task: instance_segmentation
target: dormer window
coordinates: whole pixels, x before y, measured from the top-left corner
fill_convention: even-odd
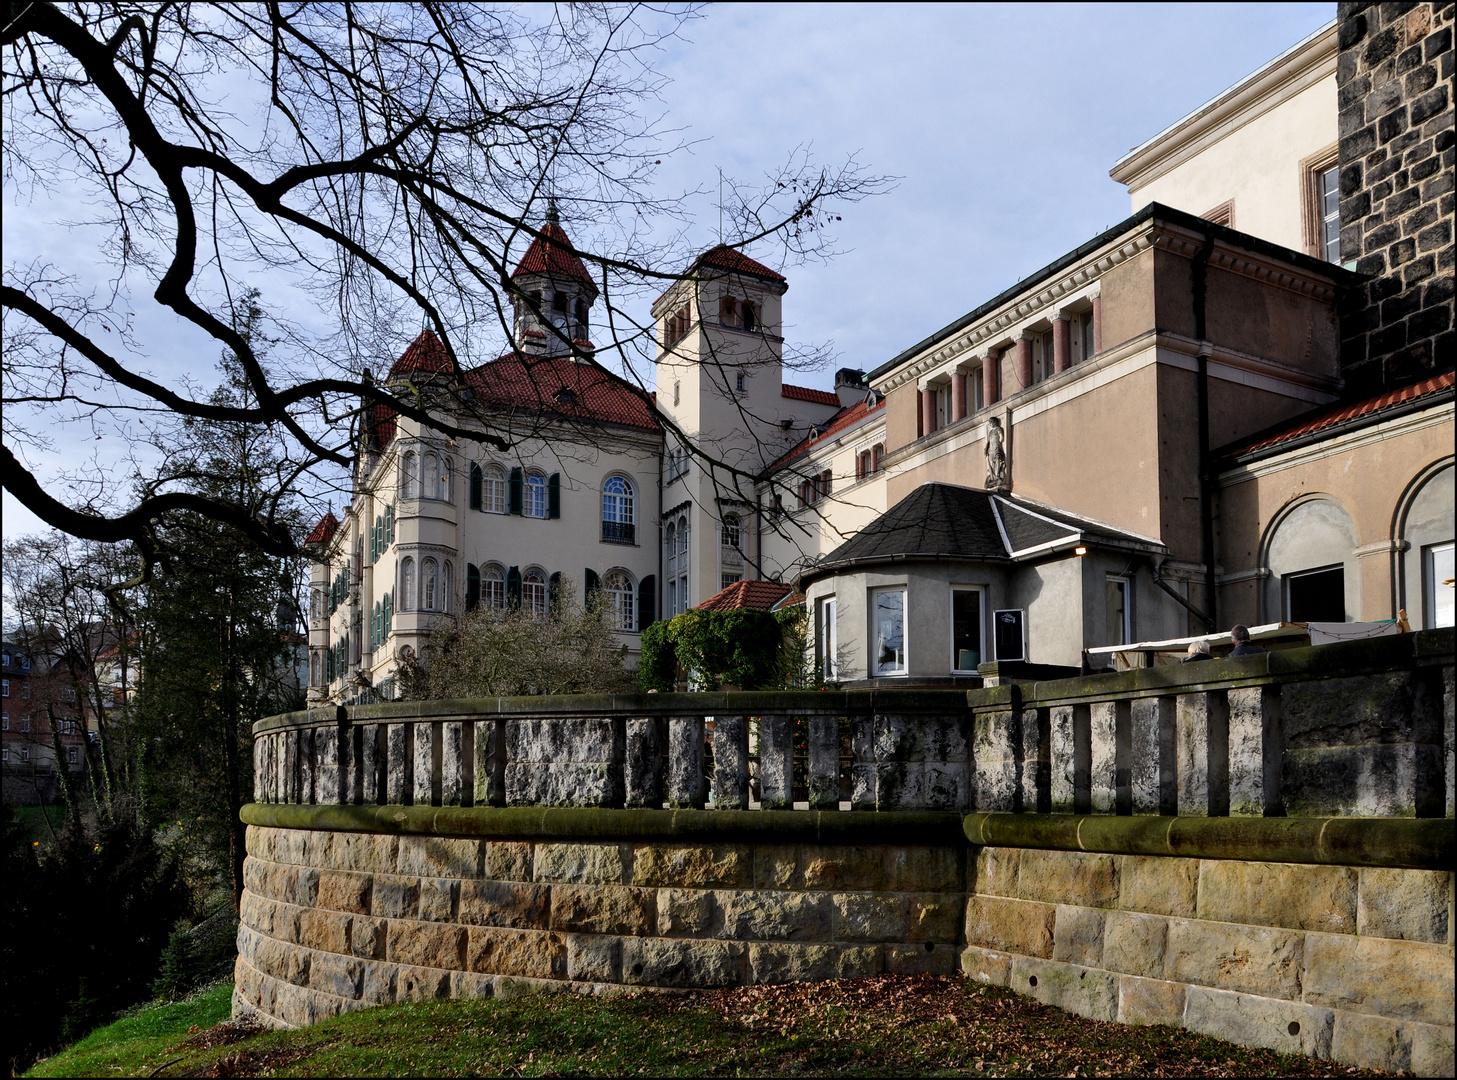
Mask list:
[[[571,388],[563,387],[553,395],[555,401],[561,404],[573,404],[576,400],[575,392]]]

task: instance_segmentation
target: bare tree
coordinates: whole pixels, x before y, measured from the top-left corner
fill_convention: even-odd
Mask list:
[[[5,488],[45,522],[78,538],[136,544],[148,574],[169,516],[192,511],[231,525],[273,555],[297,550],[280,510],[299,488],[322,477],[347,486],[365,419],[383,405],[449,436],[508,449],[524,437],[464,393],[463,367],[495,356],[510,337],[514,304],[544,314],[512,283],[511,270],[539,229],[547,199],[593,229],[577,252],[598,283],[606,337],[589,353],[559,333],[561,351],[635,375],[655,346],[641,300],[670,284],[690,260],[682,202],[654,190],[654,169],[681,144],[657,119],[655,57],[695,12],[607,5],[495,10],[472,4],[9,3],[2,26],[5,183],[52,212],[84,204],[107,240],[80,265],[58,265],[64,245],[31,244],[47,255],[5,267],[3,284],[5,428],[0,473]],[[41,479],[33,462],[68,430],[100,431],[161,412],[203,421],[265,424],[287,448],[283,468],[241,499],[160,483],[137,492],[95,466],[83,475]],[[837,208],[882,186],[852,162],[822,170],[802,151],[755,190],[731,182],[731,244],[776,241],[790,261],[829,254]],[[145,289],[182,336],[236,356],[248,393],[221,403],[190,378],[152,373],[146,356],[159,313],[138,303]],[[398,353],[400,326],[433,328],[453,366],[451,409],[432,396],[440,388],[383,385],[368,377]],[[271,366],[239,327],[258,285],[312,317],[273,323]]]

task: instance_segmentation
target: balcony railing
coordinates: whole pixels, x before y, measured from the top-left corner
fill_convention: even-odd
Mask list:
[[[635,544],[635,523],[612,522],[604,521],[602,525],[602,542],[622,544]]]
[[[269,803],[466,806],[583,806],[648,808],[995,811],[1190,816],[1451,816],[1453,806],[1451,703],[1453,696],[1453,630],[1446,629],[1269,654],[1030,684],[974,689],[565,696],[398,703],[285,714],[255,724],[256,801]]]

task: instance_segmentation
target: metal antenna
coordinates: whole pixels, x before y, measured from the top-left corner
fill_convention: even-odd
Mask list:
[[[723,174],[720,166],[718,169],[719,178],[718,195],[718,240],[721,246],[723,243],[723,200],[722,196],[723,180]]]

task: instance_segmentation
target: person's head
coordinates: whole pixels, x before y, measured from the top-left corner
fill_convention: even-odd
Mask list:
[[[1230,632],[1232,640],[1236,645],[1250,643],[1250,633],[1248,627],[1242,624],[1237,624],[1232,628]]]
[[[1188,647],[1187,652],[1189,656],[1194,656],[1207,654],[1211,653],[1209,643],[1205,640],[1201,639],[1191,643]]]

